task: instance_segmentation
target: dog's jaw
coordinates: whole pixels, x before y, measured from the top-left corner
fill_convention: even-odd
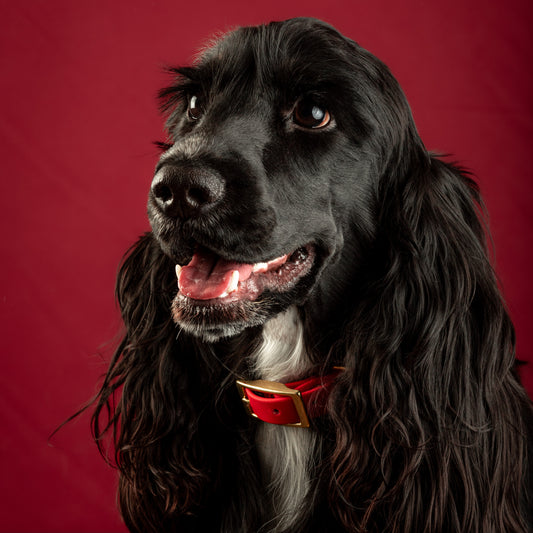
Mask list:
[[[216,258],[210,251],[198,252],[188,266],[176,268],[179,290],[172,304],[172,315],[175,322],[184,330],[208,342],[215,342],[225,337],[235,336],[247,328],[262,325],[269,319],[285,309],[298,296],[307,292],[316,273],[317,254],[313,245],[308,245],[270,261],[260,261],[253,264],[236,263]],[[243,278],[239,279],[241,271]]]

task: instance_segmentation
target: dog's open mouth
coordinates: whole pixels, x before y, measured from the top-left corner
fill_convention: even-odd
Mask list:
[[[190,262],[184,266],[176,266],[179,290],[182,296],[205,304],[214,303],[229,303],[241,300],[255,301],[264,291],[277,292],[285,292],[289,290],[304,276],[310,271],[315,255],[313,246],[307,245],[292,252],[281,256],[269,261],[251,264],[228,261],[207,249],[202,247],[197,248]]]

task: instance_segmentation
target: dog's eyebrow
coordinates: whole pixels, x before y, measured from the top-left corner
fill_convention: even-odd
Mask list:
[[[167,69],[168,72],[177,76],[177,79],[190,82],[197,83],[201,83],[202,80],[201,71],[198,67],[190,66],[179,66],[177,67],[171,67]]]
[[[203,85],[203,80],[198,68],[186,66],[180,67],[168,67],[164,70],[174,77],[172,84],[161,89],[158,94],[158,98],[160,102],[160,107],[162,111],[168,111],[181,101],[186,94],[193,92]]]

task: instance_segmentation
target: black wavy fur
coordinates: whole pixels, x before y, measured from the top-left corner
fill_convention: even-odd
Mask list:
[[[167,213],[151,192],[148,208],[153,231],[143,236],[127,255],[118,274],[117,294],[126,332],[114,356],[98,396],[93,419],[94,434],[103,454],[110,436],[120,474],[120,509],[129,529],[136,532],[189,531],[258,532],[271,519],[254,443],[258,421],[245,415],[234,385],[235,376],[251,377],[251,354],[260,341],[265,320],[294,304],[303,322],[310,367],[322,371],[337,363],[346,367],[330,399],[328,415],[314,424],[322,446],[311,470],[312,488],[293,531],[412,532],[531,532],[532,405],[515,374],[514,331],[487,256],[487,236],[478,189],[466,172],[427,153],[418,135],[405,97],[389,70],[376,58],[326,24],[310,19],[295,19],[258,27],[240,28],[218,40],[193,67],[174,69],[176,83],[161,92],[170,138],[155,177],[176,168],[208,174],[224,191],[206,211]],[[207,319],[190,315],[184,329],[172,304],[178,291],[173,265],[187,263],[198,244],[226,258],[244,262],[268,260],[311,243],[317,257],[310,272],[288,291],[264,295],[238,312],[212,311]],[[315,129],[298,122],[294,115],[303,100],[331,115],[330,123]]]

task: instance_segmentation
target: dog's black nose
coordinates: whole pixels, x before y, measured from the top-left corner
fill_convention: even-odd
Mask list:
[[[185,168],[165,167],[156,173],[151,188],[151,194],[155,202],[166,215],[173,218],[193,218],[204,214],[221,201],[224,195],[225,188],[223,178],[214,171],[194,168],[189,169]]]

